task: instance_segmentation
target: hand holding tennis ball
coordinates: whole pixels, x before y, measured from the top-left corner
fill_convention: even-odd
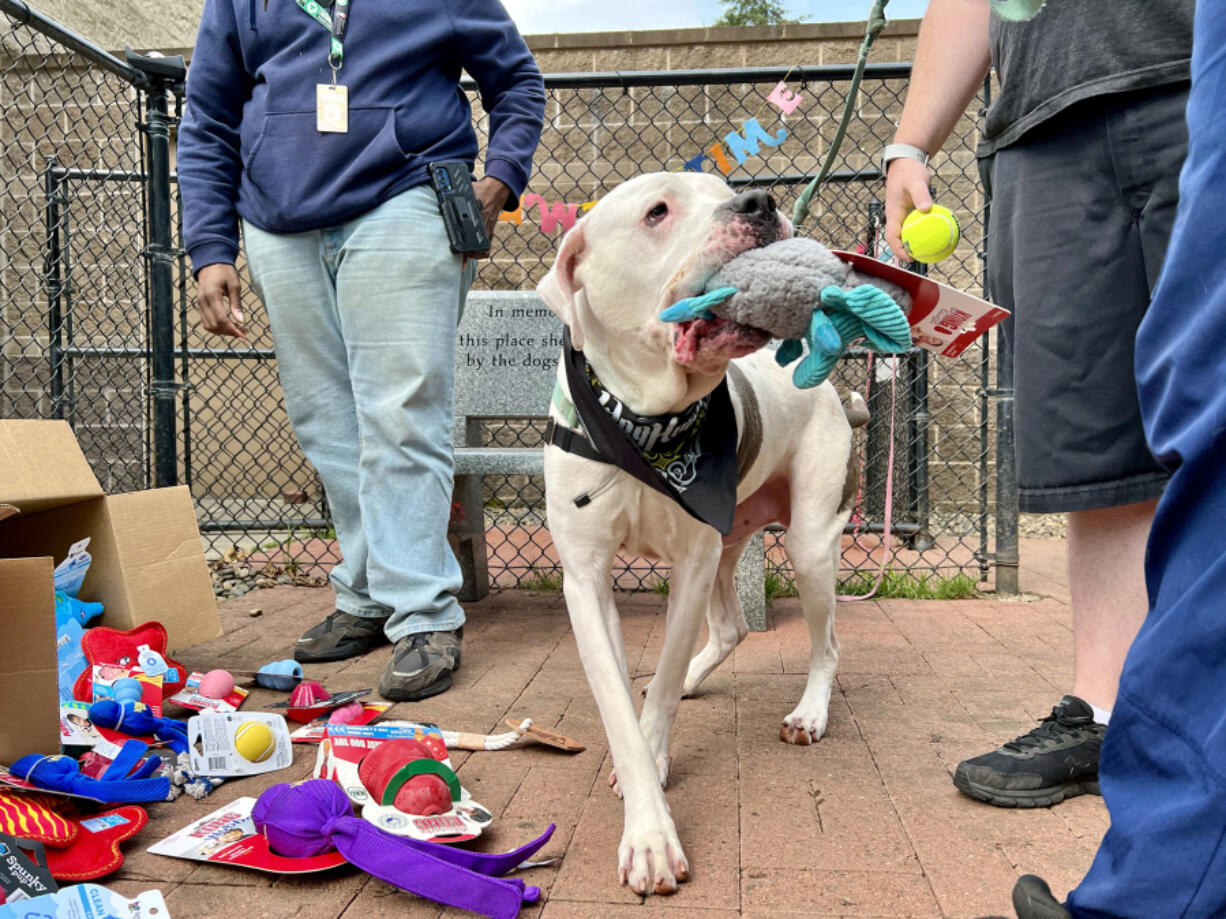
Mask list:
[[[929,189],[930,175],[925,164],[911,158],[903,157],[892,160],[888,166],[885,191],[886,241],[891,251],[900,261],[913,260],[929,263],[936,262],[952,253],[957,244],[959,230],[956,219],[950,210],[933,203]]]
[[[900,235],[906,251],[912,260],[927,264],[939,262],[953,253],[957,246],[960,236],[959,224],[953,212],[941,205],[933,204],[927,212],[917,209],[911,210],[902,222]]]

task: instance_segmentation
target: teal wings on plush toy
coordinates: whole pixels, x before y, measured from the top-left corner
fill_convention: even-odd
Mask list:
[[[748,251],[729,261],[709,280],[706,293],[679,301],[663,311],[659,318],[668,322],[722,318],[769,332],[783,341],[776,354],[776,361],[784,367],[804,356],[793,372],[793,383],[799,388],[812,388],[827,379],[837,362],[854,342],[863,339],[871,350],[886,354],[904,353],[913,343],[905,310],[910,307],[910,296],[898,286],[882,280],[861,275],[819,243],[806,238],[793,238]]]

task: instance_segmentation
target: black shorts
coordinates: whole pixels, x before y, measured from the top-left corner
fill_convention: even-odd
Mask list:
[[[992,200],[986,262],[992,299],[1014,312],[1004,331],[1014,342],[1016,446],[1020,510],[1027,512],[1058,512],[1104,508],[1148,500],[1160,496],[1167,478],[1147,448],[1138,405],[1134,372],[1134,339],[1158,277],[1175,217],[1179,172],[1186,153],[1186,84],[1102,98],[1076,104],[981,163],[981,173]]]

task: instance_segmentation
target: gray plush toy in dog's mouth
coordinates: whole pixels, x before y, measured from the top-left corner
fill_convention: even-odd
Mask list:
[[[793,373],[794,384],[802,388],[814,386],[826,379],[838,359],[854,341],[864,338],[871,349],[884,353],[899,353],[911,347],[910,329],[906,317],[912,303],[909,294],[898,285],[858,272],[820,243],[806,238],[790,238],[744,252],[721,266],[708,280],[703,294],[680,301],[659,314],[662,321],[683,323],[717,317],[784,339],[776,357],[784,366],[802,355],[801,341],[809,344],[809,354]]]

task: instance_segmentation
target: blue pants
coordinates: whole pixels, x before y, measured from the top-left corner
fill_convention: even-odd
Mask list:
[[[1077,917],[1135,917],[1141,919],[1226,917],[1226,114],[1226,0],[1199,0],[1196,12],[1192,88],[1188,106],[1189,151],[1181,176],[1178,217],[1153,302],[1137,334],[1136,359],[1141,409],[1151,450],[1173,475],[1158,508],[1148,545],[1146,567],[1150,612],[1127,657],[1102,756],[1099,777],[1112,822],[1088,875],[1068,899],[1069,910]]]
[[[244,241],[252,282],[269,315],[286,407],[298,441],[323,482],[343,559],[330,573],[338,609],[358,616],[390,617],[384,631],[392,641],[417,632],[456,629],[465,619],[455,595],[463,577],[446,539],[451,506],[454,354],[456,329],[475,263],[463,269],[460,256],[451,253],[433,189],[420,185],[347,224],[302,234],[271,234],[244,221]]]

